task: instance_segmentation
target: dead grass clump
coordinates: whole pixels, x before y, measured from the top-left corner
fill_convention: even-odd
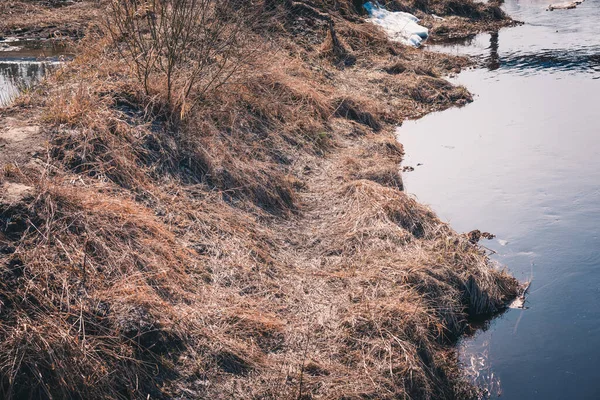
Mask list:
[[[472,101],[472,96],[467,89],[461,86],[454,86],[444,79],[433,78],[425,76],[421,76],[413,81],[406,89],[410,97],[419,103],[445,107],[449,103],[459,105],[464,105]]]
[[[386,165],[374,165],[369,168],[362,170],[354,175],[355,179],[359,180],[363,179],[375,182],[381,185],[400,190],[404,190],[403,182],[398,166]]]
[[[444,225],[437,219],[433,213],[406,195],[393,189],[384,188],[375,183],[367,181],[358,181],[343,188],[344,196],[351,205],[347,210],[352,215],[354,211],[363,210],[355,213],[361,218],[380,219],[381,223],[398,227],[417,238],[423,238],[437,234],[440,229],[446,229]],[[361,221],[358,225],[366,227],[377,226],[372,222]]]
[[[112,181],[126,188],[133,188],[144,181],[144,176],[139,169],[142,149],[137,143],[141,143],[146,132],[143,126],[132,126],[110,110],[111,99],[107,96],[99,96],[89,84],[82,83],[72,88],[67,88],[55,94],[56,101],[51,103],[45,110],[44,120],[53,126],[52,142],[52,154],[55,159],[59,160],[74,172]]]
[[[323,43],[321,50],[323,56],[330,59],[333,63],[339,66],[353,66],[356,62],[356,57],[348,50],[348,46],[341,40],[335,30],[333,21],[330,21],[327,37]]]
[[[358,122],[367,126],[376,131],[379,131],[382,127],[381,123],[377,119],[371,112],[365,110],[365,106],[358,103],[354,99],[346,98],[336,100],[337,106],[334,112],[336,116]]]
[[[254,341],[265,353],[279,352],[284,350],[285,341],[284,328],[283,322],[273,315],[264,314],[264,313],[259,314],[252,310],[252,312],[241,310],[230,310],[229,324],[230,334],[239,337],[246,337],[248,341]]]
[[[318,151],[321,142],[320,133],[327,131],[326,121],[333,112],[327,92],[319,82],[319,77],[296,60],[288,61],[281,60],[276,58],[274,63],[266,64],[261,64],[261,69],[256,74],[248,75],[244,84],[239,86],[236,98],[223,98],[222,106],[228,106],[220,110],[216,120],[222,124],[244,115],[246,125],[245,129],[251,129],[265,136],[268,132],[279,131],[285,141],[301,146],[304,142],[315,146]]]
[[[518,288],[518,282],[496,266],[488,258],[484,252],[464,238],[452,232],[448,232],[444,235],[440,235],[427,242],[413,243],[417,247],[406,253],[411,257],[417,257],[410,261],[401,261],[413,265],[404,281],[424,296],[437,304],[435,308],[444,321],[445,332],[452,339],[457,337],[462,331],[465,325],[465,318],[463,312],[472,317],[478,315],[488,315],[504,309],[508,301]]]
[[[402,159],[403,153],[401,146],[395,139],[391,139],[387,136],[371,135],[358,139],[366,143],[350,155],[349,154],[344,162],[344,171],[346,176],[351,180],[360,180],[364,179],[379,183],[381,185],[401,190],[403,190],[403,183],[399,165]]]
[[[476,20],[500,20],[505,19],[508,17],[497,4],[487,4],[461,0],[462,1],[453,0],[442,2],[443,6],[442,15],[453,15],[461,17],[465,17]]]
[[[397,55],[401,53],[402,45],[388,40],[386,33],[374,24],[364,22],[360,23],[353,23],[347,22],[338,26],[337,32],[351,48],[356,55],[361,57],[377,55],[389,55],[387,54]]]
[[[356,256],[376,251],[392,251],[400,246],[404,246],[416,239],[423,239],[437,235],[447,228],[428,210],[406,195],[396,189],[385,187],[373,181],[359,180],[348,184],[340,189],[339,203],[334,209],[334,219],[328,223],[330,231],[327,235],[327,246],[329,254],[344,254],[348,256]]]
[[[326,249],[340,249],[333,252],[329,250],[327,254],[334,257],[343,255],[339,261],[343,266],[349,256],[353,265],[361,265],[365,262],[360,274],[364,279],[384,285],[381,280],[407,285],[426,301],[428,309],[442,321],[437,327],[444,327],[434,335],[442,343],[446,340],[453,340],[461,334],[466,324],[466,316],[483,315],[496,312],[504,308],[507,301],[518,289],[518,282],[494,267],[484,253],[465,238],[455,233],[439,220],[431,211],[403,193],[368,181],[354,181],[340,191],[340,197],[332,215],[324,225],[328,227],[327,240],[320,244]],[[397,248],[405,249],[398,253]]]
[[[292,184],[283,174],[273,171],[270,174],[265,171],[259,170],[243,165],[228,164],[225,168],[212,170],[208,180],[219,188],[223,188],[222,194],[226,200],[231,200],[235,203],[235,199],[247,199],[262,209],[272,214],[277,214],[294,210],[295,206],[295,196]],[[228,167],[233,165],[233,169]],[[250,181],[247,177],[252,177]]]
[[[38,188],[34,199],[20,205],[28,211],[27,227],[19,239],[7,238],[15,248],[2,272],[11,278],[3,281],[2,288],[3,317],[0,332],[1,337],[0,367],[4,397],[34,396],[70,398],[75,395],[89,398],[118,397],[140,390],[154,394],[152,370],[159,357],[178,352],[180,316],[174,315],[165,304],[185,301],[192,287],[184,271],[187,255],[175,244],[173,236],[137,205],[125,199],[107,198],[94,192],[47,186]]]
[[[417,75],[424,75],[432,77],[439,77],[439,73],[430,66],[423,66],[419,65],[411,67],[407,67],[406,62],[400,61],[396,61],[383,68],[388,73],[394,75],[411,72]]]
[[[415,311],[414,304],[409,294],[404,298],[397,298],[393,304],[376,301],[360,305],[348,310],[347,320],[341,325],[345,331],[349,357],[355,356],[356,360],[348,359],[349,365],[364,363],[371,369],[378,370],[378,378],[374,383],[371,393],[379,398],[393,398],[401,393],[412,398],[432,398],[431,394],[435,391],[431,386],[431,381],[427,374],[428,369],[432,367],[432,349],[429,344],[430,340],[428,327],[433,327],[436,323],[434,318],[426,312]],[[427,309],[419,307],[420,310]]]

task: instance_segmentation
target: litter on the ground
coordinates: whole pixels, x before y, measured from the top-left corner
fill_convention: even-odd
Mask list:
[[[577,7],[579,5],[583,3],[583,0],[575,0],[577,1],[566,2],[554,4],[549,5],[548,8],[549,11],[558,10],[562,10],[573,9]]]
[[[382,27],[389,36],[391,40],[398,41],[416,47],[421,46],[422,42],[428,38],[429,34],[428,29],[418,24],[419,19],[415,16],[411,14],[403,12],[392,12],[385,9],[378,4],[372,2],[368,2],[363,5],[370,17],[368,21]]]

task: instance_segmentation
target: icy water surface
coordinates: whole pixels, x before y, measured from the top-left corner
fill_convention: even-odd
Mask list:
[[[527,23],[522,26],[504,29],[496,34],[479,35],[468,43],[443,47],[442,51],[477,56],[485,67],[460,74],[457,80],[476,95],[475,102],[462,109],[454,109],[431,115],[419,121],[406,122],[397,132],[407,154],[404,164],[416,167],[415,171],[404,174],[406,190],[430,205],[458,231],[480,230],[495,233],[497,238],[482,244],[498,253],[492,256],[522,281],[533,279],[525,310],[512,309],[491,322],[487,328],[461,343],[461,359],[477,381],[505,399],[600,399],[600,157],[600,0],[587,0],[575,10],[545,12],[549,0],[506,0],[504,9],[516,19]]]
[[[43,76],[48,67],[58,64],[67,57],[67,50],[65,47],[53,45],[49,42],[45,42],[30,40],[18,40],[8,38],[0,41],[0,107],[8,105],[21,91],[31,86]]]

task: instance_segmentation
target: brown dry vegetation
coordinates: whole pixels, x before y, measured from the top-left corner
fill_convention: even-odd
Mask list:
[[[90,1],[48,0],[3,0],[0,4],[0,14],[2,18],[0,22],[0,36],[10,36],[17,35],[22,37],[43,38],[64,39],[79,38],[83,36],[89,22],[100,17],[101,13],[100,2],[95,0]]]
[[[255,54],[229,81],[186,106],[169,102],[164,81],[152,80],[147,92],[115,49],[117,45],[98,22],[79,45],[76,60],[53,73],[39,89],[19,98],[11,113],[35,109],[35,119],[45,133],[47,151],[28,162],[5,164],[2,169],[0,299],[0,394],[3,398],[128,399],[164,398],[383,399],[449,399],[477,397],[477,390],[465,382],[458,368],[453,343],[464,330],[469,317],[498,312],[517,290],[517,282],[492,264],[483,251],[403,192],[399,166],[404,151],[394,138],[394,126],[403,120],[471,101],[468,90],[448,84],[441,76],[467,64],[466,60],[420,51],[389,42],[381,31],[362,21],[354,2],[317,0],[253,3],[267,11],[247,33]],[[431,1],[431,7],[443,7],[444,1]]]

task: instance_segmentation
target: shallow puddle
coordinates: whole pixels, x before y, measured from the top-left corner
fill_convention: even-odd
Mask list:
[[[478,229],[496,234],[498,238],[482,244],[497,253],[492,256],[522,281],[533,280],[524,309],[510,309],[461,344],[461,359],[473,379],[504,399],[600,399],[600,382],[597,378],[597,361],[600,357],[600,122],[600,30],[600,0],[588,0],[573,10],[546,12],[548,1],[507,0],[504,7],[515,19],[525,21],[525,25],[475,37],[470,42],[433,49],[476,56],[485,68],[466,71],[455,79],[476,95],[475,102],[463,108],[430,115],[421,120],[406,122],[397,132],[406,152],[405,166],[414,166],[416,170],[404,174],[406,190],[430,205],[459,232]]]

